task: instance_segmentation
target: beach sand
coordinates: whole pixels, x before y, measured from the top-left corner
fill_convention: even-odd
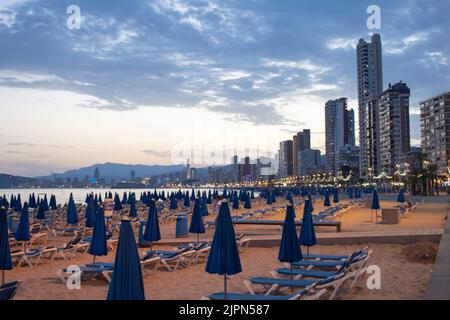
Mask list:
[[[369,246],[373,253],[367,265],[378,265],[381,269],[381,290],[370,290],[365,286],[366,279],[361,280],[358,287],[349,293],[344,290],[337,298],[342,299],[421,299],[424,294],[429,279],[433,261],[433,256],[420,261],[410,259],[407,253],[415,249],[405,245],[379,244]],[[108,291],[108,283],[103,280],[97,280],[83,281],[80,290],[68,290],[65,284],[57,277],[56,270],[74,264],[88,263],[92,261],[92,256],[86,255],[84,257],[70,261],[58,260],[51,264],[47,263],[34,268],[24,267],[7,273],[8,279],[22,279],[22,284],[16,295],[15,299],[33,300],[37,299],[50,300],[78,299],[97,300],[105,299]],[[209,274],[204,271],[205,262],[173,272],[160,270],[144,278],[146,298],[152,300],[176,300],[180,299],[195,300],[215,292],[223,292],[223,277]],[[249,248],[241,254],[241,260],[243,272],[229,278],[228,285],[230,292],[246,292],[242,281],[253,276],[270,276],[270,271],[283,266],[277,259],[279,248]],[[347,254],[361,248],[361,246],[339,246],[314,246],[310,252],[328,254]],[[436,250],[437,244],[421,243],[421,248],[428,248],[427,252]],[[99,257],[96,261],[114,261],[112,257]]]
[[[336,298],[341,299],[421,299],[426,289],[438,244],[424,243],[410,245],[390,244],[366,244],[374,251],[367,265],[378,265],[381,269],[381,290],[369,290],[365,285],[365,280],[361,281],[360,286],[351,292],[344,292]],[[57,276],[57,270],[73,265],[79,265],[92,262],[92,256],[86,255],[66,261],[59,258],[52,263],[48,262],[32,268],[27,266],[6,272],[7,280],[21,279],[22,283],[15,298],[28,300],[41,299],[50,300],[73,299],[102,300],[106,298],[109,284],[103,280],[83,281],[81,290],[68,290]],[[223,291],[223,277],[204,272],[205,262],[173,272],[165,271],[161,269],[144,278],[146,299],[199,299],[212,293]],[[401,224],[392,226],[370,224],[368,218],[369,209],[361,208],[352,209],[338,219],[343,222],[343,232],[412,229],[431,229],[442,228],[448,205],[446,199],[442,201],[430,201],[420,205],[411,217],[402,219]],[[249,247],[241,255],[243,272],[229,279],[229,292],[246,292],[242,281],[253,276],[270,276],[270,271],[283,266],[277,259],[279,247],[266,248]],[[317,245],[310,250],[315,253],[346,255],[363,247],[363,245]],[[254,227],[238,226],[235,233],[256,234],[281,234],[280,228],[268,227]],[[161,225],[161,231],[164,239],[173,238],[175,233],[175,222]],[[114,253],[110,252],[107,257],[97,257],[97,262],[114,262]],[[60,245],[70,238],[51,238],[48,244]],[[200,239],[211,239],[215,229],[210,229]],[[285,214],[281,213],[267,218],[274,219],[283,219]],[[156,245],[156,249],[171,249],[171,247]],[[382,201],[382,207],[396,204]],[[322,208],[318,201],[315,205],[316,212]],[[296,210],[299,215],[301,210]],[[139,249],[143,252],[147,249]]]

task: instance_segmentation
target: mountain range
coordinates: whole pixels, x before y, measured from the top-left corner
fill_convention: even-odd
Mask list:
[[[146,177],[177,172],[185,169],[185,165],[144,165],[136,164],[137,165],[128,164],[108,163],[110,162],[102,164],[97,164],[77,169],[69,170],[63,173],[58,173],[47,176],[35,177],[38,179],[43,180],[47,180],[59,178],[76,178],[81,180],[88,176],[92,179],[97,168],[102,179],[113,179],[117,180],[131,177],[131,172],[134,171],[135,177]]]

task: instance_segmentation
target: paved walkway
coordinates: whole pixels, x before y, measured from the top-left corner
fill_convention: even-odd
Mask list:
[[[386,232],[352,232],[330,233],[320,233],[316,234],[317,240],[319,245],[346,245],[357,244],[380,243],[392,243],[407,244],[425,241],[439,243],[444,232],[444,229],[418,229],[414,230],[398,230]],[[270,247],[279,246],[281,237],[281,234],[275,235],[254,235],[246,234],[245,238],[251,238],[250,247]],[[196,241],[196,238],[188,237],[190,238],[164,239],[157,243],[160,245],[174,245],[174,246]],[[202,241],[211,241],[212,239],[207,239],[201,238]]]
[[[441,239],[435,263],[433,267],[431,278],[425,295],[423,299],[430,300],[450,300],[450,220],[448,217],[445,226],[444,233]]]

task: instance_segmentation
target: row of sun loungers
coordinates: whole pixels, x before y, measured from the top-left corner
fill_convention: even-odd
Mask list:
[[[229,300],[295,300],[299,299],[312,300],[319,299],[328,293],[330,300],[334,299],[347,282],[352,281],[347,287],[348,291],[352,290],[367,271],[366,265],[371,253],[368,247],[347,256],[315,255],[310,255],[305,259],[295,263],[287,268],[280,268],[271,272],[271,277],[253,277],[244,281],[244,285],[249,293],[227,293],[226,298]],[[221,300],[225,299],[225,293],[216,293],[202,299]],[[280,295],[280,291],[285,288],[295,289],[298,290],[288,295]],[[256,292],[253,286],[258,286],[263,288],[263,292]]]
[[[140,260],[141,267],[144,275],[150,275],[161,267],[171,272],[206,261],[211,247],[210,242],[198,242],[179,247],[174,250],[160,250],[148,251]],[[76,269],[71,269],[67,268],[58,270],[57,274],[63,283],[67,283],[68,278],[75,272],[80,272],[81,280],[102,279],[110,282],[114,267],[114,263],[94,263],[80,266]],[[248,245],[250,240],[239,236],[236,240],[241,253]]]

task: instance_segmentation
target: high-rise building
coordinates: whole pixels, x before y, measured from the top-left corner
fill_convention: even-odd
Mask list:
[[[343,169],[345,168],[351,170],[353,174],[359,173],[359,163],[360,151],[358,146],[350,145],[351,144],[347,144],[345,145],[340,147],[338,154],[337,165],[337,171],[345,170]]]
[[[420,103],[421,138],[422,153],[426,155],[429,162],[438,166],[438,174],[449,176],[448,168],[450,157],[450,91],[433,97],[425,101]]]
[[[348,121],[354,115],[353,110],[347,110],[347,98],[342,98],[335,100],[329,100],[325,105],[325,125],[326,147],[326,170],[334,175],[338,170],[338,158],[337,156],[340,148],[346,144],[353,145],[354,139],[354,121]]]
[[[357,75],[358,97],[359,138],[360,150],[360,173],[365,176],[368,172],[368,163],[369,161],[366,143],[374,144],[369,140],[373,138],[367,136],[367,127],[366,129],[367,117],[370,117],[369,109],[370,103],[373,103],[373,99],[379,97],[383,90],[382,55],[382,49],[381,38],[379,34],[374,34],[371,38],[371,42],[366,42],[364,39],[360,39],[356,49],[357,61]]]
[[[377,176],[380,172],[380,141],[379,137],[380,133],[379,118],[379,96],[371,96],[366,102],[364,123],[365,135],[365,143],[360,146],[360,169],[364,168],[360,175]],[[364,161],[364,166],[361,162]]]
[[[288,140],[280,142],[279,157],[279,168],[278,177],[280,178],[284,178],[288,176],[293,176],[293,141],[291,140]]]
[[[301,176],[310,175],[320,171],[321,165],[321,155],[320,150],[311,149],[307,149],[305,150],[299,151],[298,155],[299,163],[298,172],[299,172],[298,176]]]
[[[380,98],[378,106],[379,115],[380,145],[380,169],[388,173],[394,173],[396,165],[401,165],[407,162],[410,149],[410,134],[409,111],[409,104],[410,90],[405,83],[401,81],[393,85],[389,84],[389,88],[383,92]]]
[[[306,150],[311,148],[311,144],[310,131],[309,129],[305,129],[301,132],[297,133],[298,141],[298,151],[301,151]]]
[[[294,176],[298,176],[300,175],[299,168],[300,163],[299,162],[299,152],[301,151],[310,149],[311,144],[310,131],[309,129],[303,129],[303,131],[299,132],[295,135],[293,137],[293,174]]]
[[[292,153],[293,159],[293,174],[294,176],[298,176],[299,174],[299,169],[298,171],[299,165],[299,150],[298,135],[294,135],[293,138],[293,155]]]

